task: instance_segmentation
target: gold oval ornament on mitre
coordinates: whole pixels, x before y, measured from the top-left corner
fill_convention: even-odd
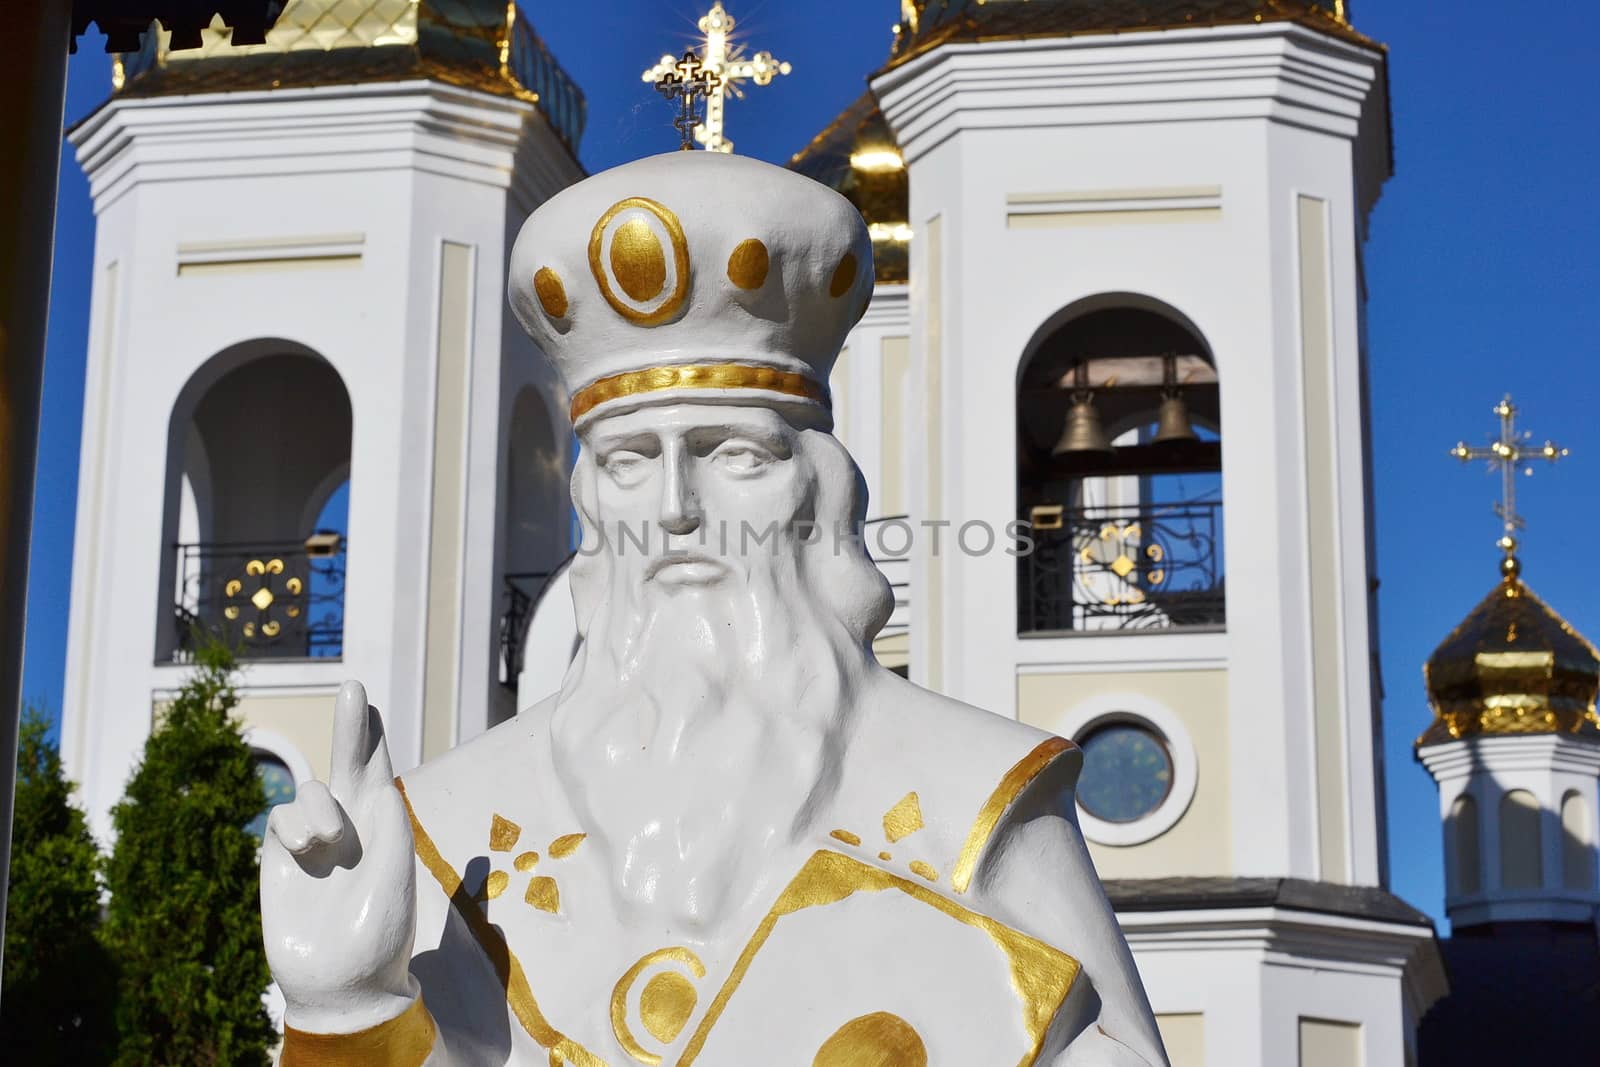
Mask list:
[[[605,300],[619,314],[636,325],[653,326],[672,320],[685,306],[690,287],[690,261],[685,235],[677,216],[662,204],[648,198],[630,197],[615,204],[602,215],[592,232],[588,250],[589,265]]]

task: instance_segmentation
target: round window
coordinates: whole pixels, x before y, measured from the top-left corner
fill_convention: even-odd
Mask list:
[[[1149,727],[1134,722],[1114,721],[1094,728],[1079,741],[1085,759],[1077,791],[1077,803],[1089,815],[1108,823],[1130,823],[1150,815],[1160,807],[1170,793],[1174,775],[1173,761],[1165,741]]]
[[[275,756],[258,751],[253,754],[256,770],[261,780],[266,797],[266,805],[260,813],[246,828],[256,836],[264,839],[268,816],[272,808],[280,804],[290,802],[295,798],[296,790],[294,777],[288,766]]]

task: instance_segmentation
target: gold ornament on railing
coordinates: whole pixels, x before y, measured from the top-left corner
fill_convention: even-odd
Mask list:
[[[1097,536],[1088,540],[1077,553],[1082,567],[1079,577],[1081,584],[1110,586],[1093,590],[1100,603],[1109,606],[1145,603],[1146,588],[1153,589],[1165,583],[1167,573],[1162,565],[1166,555],[1162,545],[1154,541],[1146,544],[1144,526],[1140,521],[1124,522],[1109,521],[1102,524]],[[1114,576],[1114,581],[1094,581],[1093,576],[1107,572]]]
[[[232,578],[225,584],[223,615],[229,621],[238,621],[248,608],[254,609],[254,617],[246,620],[240,631],[247,640],[274,639],[282,633],[284,621],[297,619],[304,611],[300,601],[305,591],[305,583],[300,577],[291,575],[282,581],[280,590],[274,591],[275,580],[285,573],[286,567],[281,557],[266,560],[252,559],[245,566],[244,578]]]

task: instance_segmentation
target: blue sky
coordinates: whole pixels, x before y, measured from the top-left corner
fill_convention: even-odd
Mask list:
[[[1595,319],[1600,282],[1600,201],[1592,193],[1600,162],[1600,48],[1588,4],[1541,5],[1535,16],[1503,2],[1367,2],[1351,4],[1358,28],[1389,45],[1397,170],[1373,215],[1367,262],[1381,649],[1387,694],[1384,727],[1393,890],[1420,907],[1442,916],[1442,878],[1436,792],[1409,747],[1427,721],[1420,666],[1436,644],[1495,582],[1498,482],[1481,467],[1463,468],[1445,453],[1460,438],[1483,444],[1495,425],[1489,408],[1508,390],[1524,412],[1526,426],[1571,448],[1572,457],[1519,486],[1529,526],[1522,553],[1526,581],[1580,630],[1600,639],[1600,583],[1582,561],[1600,523],[1600,371]],[[24,696],[55,710],[61,706],[93,231],[86,181],[69,154],[62,167],[31,571]],[[732,0],[742,36],[794,63],[795,73],[729,107],[729,132],[740,153],[782,163],[864,89],[864,77],[886,57],[897,0]],[[592,171],[673,146],[672,114],[638,75],[657,57],[690,44],[701,7],[683,0],[621,0],[575,5],[523,1],[523,10],[589,96],[589,122],[581,157]],[[109,61],[91,36],[70,63],[68,122],[84,116],[109,94]]]

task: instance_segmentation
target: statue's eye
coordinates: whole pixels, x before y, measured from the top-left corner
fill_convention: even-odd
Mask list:
[[[748,474],[759,470],[774,460],[773,454],[763,447],[752,442],[740,440],[726,442],[717,448],[711,457],[712,462],[721,469],[734,474]]]
[[[640,453],[628,450],[619,450],[606,456],[603,462],[604,469],[609,476],[620,485],[627,486],[635,485],[647,476],[649,468],[648,459]]]

